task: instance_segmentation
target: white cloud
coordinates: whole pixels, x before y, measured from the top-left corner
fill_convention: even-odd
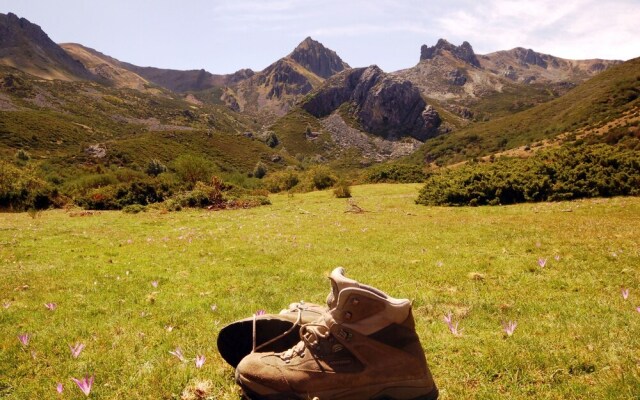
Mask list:
[[[468,40],[480,54],[520,46],[566,58],[621,58],[625,59],[640,56],[640,7],[632,0],[619,0],[604,2],[593,0],[575,0],[560,2],[553,0],[544,0],[533,2],[506,0],[490,0],[462,10],[453,10],[436,19],[436,23],[441,28],[444,35],[460,40]]]

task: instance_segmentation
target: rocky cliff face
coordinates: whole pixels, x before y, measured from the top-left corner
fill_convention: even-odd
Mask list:
[[[460,46],[456,46],[443,39],[439,39],[436,45],[432,47],[425,45],[421,46],[421,53],[420,60],[429,60],[434,58],[435,56],[440,55],[445,51],[450,53],[460,60],[461,60],[475,67],[480,67],[480,63],[475,54],[471,45],[465,41]]]
[[[328,49],[318,42],[308,36],[304,41],[300,43],[288,57],[295,61],[306,69],[323,78],[328,78],[341,71],[350,67],[337,55],[335,51]]]
[[[19,18],[13,13],[0,14],[0,65],[10,66],[24,71],[36,76],[47,79],[80,80],[93,80],[97,78],[79,62],[66,53],[63,49],[51,40],[48,36],[38,25],[34,24],[23,18]]]
[[[324,117],[332,113],[343,104],[349,102],[353,104],[353,115],[365,131],[381,136],[386,139],[394,140],[405,136],[409,136],[422,141],[437,134],[437,129],[440,124],[440,117],[434,109],[426,104],[420,94],[419,90],[408,81],[395,78],[385,73],[376,66],[365,68],[359,68],[345,71],[331,78],[308,99],[302,106],[306,111],[317,117]]]

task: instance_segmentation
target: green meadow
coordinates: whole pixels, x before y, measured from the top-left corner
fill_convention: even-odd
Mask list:
[[[640,197],[627,197],[489,207],[428,207],[414,204],[421,185],[381,185],[353,186],[351,201],[366,212],[359,213],[344,199],[335,199],[330,191],[270,196],[273,205],[244,210],[163,212],[155,209],[142,213],[105,212],[83,213],[77,210],[0,214],[0,399],[81,399],[86,397],[71,379],[94,376],[90,399],[239,399],[232,368],[224,363],[216,349],[217,332],[226,324],[259,311],[276,312],[295,301],[323,302],[329,290],[328,274],[336,265],[345,267],[347,276],[381,289],[392,296],[412,299],[418,333],[443,399],[640,399],[640,266]],[[452,334],[442,318],[450,312],[460,334]],[[513,335],[507,337],[502,326],[510,321],[518,323]],[[86,346],[75,359],[70,346],[80,343]],[[197,369],[194,360],[199,354],[207,357],[203,366]],[[180,347],[184,361],[172,354]],[[57,383],[63,383],[63,393],[56,393]],[[28,333],[27,345],[18,339]],[[44,306],[55,302],[55,310]]]

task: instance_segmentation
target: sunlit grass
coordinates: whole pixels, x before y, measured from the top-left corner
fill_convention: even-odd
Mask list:
[[[218,355],[214,340],[223,324],[251,315],[261,308],[274,313],[294,301],[322,302],[330,288],[326,276],[337,265],[345,266],[348,276],[377,287],[394,296],[413,299],[417,328],[443,399],[488,398],[598,398],[633,399],[640,394],[640,262],[640,198],[630,198],[472,208],[439,208],[414,205],[420,185],[378,185],[352,187],[353,200],[367,212],[350,214],[346,200],[333,198],[330,191],[291,196],[271,196],[272,206],[221,212],[139,213],[103,212],[76,218],[63,211],[49,211],[33,217],[26,214],[0,214],[0,399],[58,398],[56,383],[64,383],[62,398],[85,398],[71,378],[96,377],[89,398],[108,399],[239,398],[232,371]],[[453,335],[442,318],[450,312],[460,335]],[[518,323],[512,337],[505,334],[504,327],[510,320]],[[86,346],[75,359],[70,348],[79,343]],[[23,345],[17,336],[29,333],[29,344]],[[195,358],[203,354],[207,360],[197,369]],[[169,353],[181,348],[185,361]],[[622,289],[630,290],[625,300]],[[547,259],[543,268],[538,259]]]

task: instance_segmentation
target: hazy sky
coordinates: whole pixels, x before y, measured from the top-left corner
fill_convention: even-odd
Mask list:
[[[457,45],[468,40],[479,55],[520,46],[561,57],[574,59],[597,58],[625,60],[640,56],[640,0],[537,0],[533,1],[495,0],[454,0],[440,1],[418,0],[172,0],[0,0],[0,13],[12,12],[40,26],[56,43],[77,42],[124,61],[143,66],[180,69],[205,69],[214,73],[230,73],[242,68],[251,68],[258,71],[291,52],[305,37],[310,36],[332,49],[353,67],[376,64],[388,72],[413,66],[418,62],[421,44],[433,45],[442,37]]]

